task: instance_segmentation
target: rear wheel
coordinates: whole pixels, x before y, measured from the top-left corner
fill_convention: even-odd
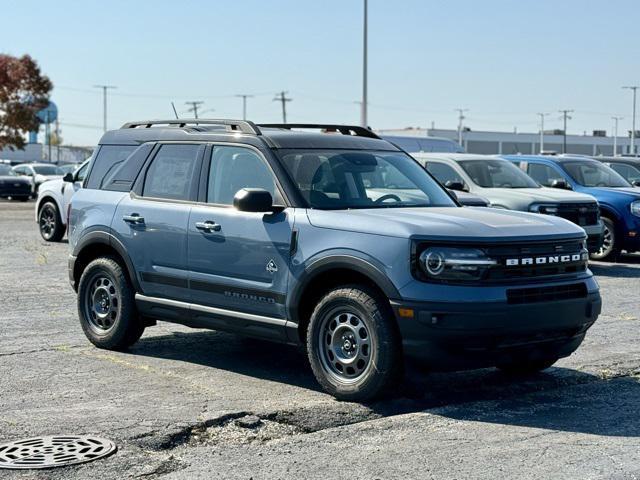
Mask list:
[[[604,223],[603,244],[599,251],[590,255],[590,258],[594,260],[609,261],[615,261],[620,253],[619,243],[616,236],[615,223],[607,217],[602,217],[603,225]]]
[[[94,345],[100,348],[119,350],[125,349],[136,342],[142,334],[145,326],[138,314],[135,304],[135,293],[125,272],[120,264],[112,257],[102,257],[94,260],[86,267],[79,281],[78,296],[78,310],[81,325],[86,336]]]
[[[355,285],[337,288],[329,292],[319,301],[312,315],[307,333],[307,350],[312,369],[317,380],[326,391],[341,400],[356,401],[367,401],[379,396],[390,389],[401,377],[401,344],[391,310],[384,300],[375,292],[364,286]]]
[[[65,227],[62,222],[58,208],[54,202],[46,202],[40,209],[38,216],[39,231],[43,239],[47,241],[56,242],[60,241],[64,235],[65,231]]]
[[[515,360],[497,365],[497,368],[509,375],[516,376],[525,376],[532,375],[551,367],[559,358],[547,358],[549,359],[525,360]]]

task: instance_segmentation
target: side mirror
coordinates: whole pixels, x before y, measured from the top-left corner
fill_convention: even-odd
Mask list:
[[[636,187],[640,187],[640,179],[638,180],[634,180],[632,183],[633,186]]]
[[[568,190],[572,190],[571,186],[563,179],[556,179],[552,181],[551,186],[553,188],[563,189]]]
[[[74,177],[73,173],[69,172],[67,172],[63,177],[63,181],[66,182],[73,183],[74,181]]]
[[[465,191],[465,187],[463,183],[455,181],[447,181],[444,186],[450,190],[461,191]]]
[[[233,205],[238,211],[253,212],[269,212],[274,210],[273,205],[273,200],[271,194],[267,191],[260,188],[243,188],[234,195]]]

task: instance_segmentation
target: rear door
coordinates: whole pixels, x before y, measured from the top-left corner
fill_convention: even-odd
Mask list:
[[[244,146],[216,145],[208,149],[204,159],[201,202],[192,208],[188,228],[188,255],[193,303],[222,308],[227,310],[279,318],[284,318],[293,220],[293,209],[285,209],[278,213],[254,213],[237,211],[233,206],[233,199],[236,192],[243,188],[263,188],[271,193],[276,204],[283,204],[283,199],[276,179],[266,160],[258,150]]]
[[[197,182],[204,146],[199,144],[185,143],[166,143],[158,146],[144,172],[140,194],[132,193],[126,196],[119,204],[113,219],[112,226],[125,246],[135,267],[136,273],[144,295],[189,302],[187,257],[187,226],[192,205],[197,195]]]

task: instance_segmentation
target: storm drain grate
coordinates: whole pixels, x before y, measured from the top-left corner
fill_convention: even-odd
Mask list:
[[[0,469],[38,469],[58,467],[89,462],[110,455],[118,449],[112,441],[94,436],[81,436],[71,435],[69,436],[46,436],[20,440],[0,445]]]

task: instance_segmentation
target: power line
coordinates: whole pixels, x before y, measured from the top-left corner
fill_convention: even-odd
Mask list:
[[[103,131],[106,132],[107,130],[107,90],[112,89],[116,89],[117,87],[116,86],[108,85],[94,85],[94,88],[98,88],[102,89],[103,93]]]
[[[561,153],[565,154],[567,149],[567,120],[569,120],[573,118],[568,114],[574,112],[574,110],[570,110],[566,109],[564,110],[559,110],[560,113],[562,113],[563,125],[564,123],[563,132],[563,152]]]
[[[198,107],[204,103],[203,101],[186,101],[185,104],[190,105],[192,106],[188,110],[189,112],[193,112],[194,114],[194,118],[198,120]]]
[[[282,106],[282,109],[283,123],[287,123],[286,116],[286,103],[292,101],[292,98],[290,98],[286,97],[287,91],[281,91],[279,94],[278,92],[273,100],[273,101],[277,101],[281,102]]]

